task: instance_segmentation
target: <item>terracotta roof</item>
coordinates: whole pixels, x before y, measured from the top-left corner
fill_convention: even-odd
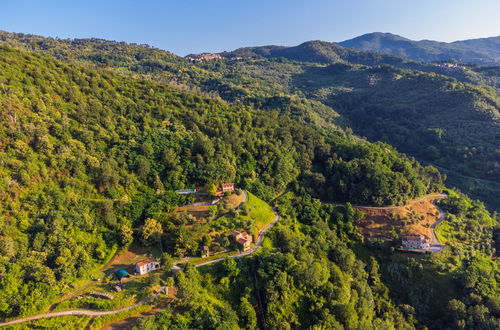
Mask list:
[[[242,233],[238,231],[234,231],[231,235],[233,236],[237,236],[241,234],[242,234]]]
[[[204,251],[208,251],[209,249],[209,247],[207,246],[203,246],[202,249]]]
[[[153,262],[157,262],[156,259],[153,258],[149,258],[149,259],[144,260],[137,263],[135,264],[140,267],[141,267],[145,265],[149,264]]]
[[[249,242],[251,242],[246,238],[239,238],[237,241],[238,243],[243,245]]]

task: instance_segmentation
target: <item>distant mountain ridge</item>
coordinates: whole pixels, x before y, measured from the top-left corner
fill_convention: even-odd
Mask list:
[[[229,57],[239,57],[248,58],[250,57],[277,58],[281,57],[296,61],[326,64],[331,64],[345,61],[358,64],[370,65],[387,64],[393,64],[405,62],[414,62],[399,56],[381,54],[373,52],[361,51],[351,49],[329,42],[317,40],[305,42],[299,45],[290,47],[273,45],[241,48],[228,52],[221,53],[222,56]]]
[[[272,45],[240,48],[233,51],[218,53],[223,57],[231,59],[238,58],[246,59],[251,58],[284,58],[294,61],[316,63],[325,65],[329,65],[339,63],[346,63],[372,66],[385,65],[389,65],[404,69],[417,70],[425,72],[432,72],[452,77],[460,81],[492,86],[498,88],[500,87],[500,81],[498,73],[500,62],[496,65],[486,66],[479,66],[475,63],[466,66],[462,65],[452,68],[442,65],[414,59],[398,54],[389,54],[375,51],[352,49],[336,43],[317,40],[312,41],[308,41],[296,46],[282,46]],[[399,36],[393,35],[394,39],[403,40],[410,40]],[[473,41],[463,41],[463,43],[473,44]],[[476,41],[485,44],[489,42],[484,41]]]
[[[414,60],[426,62],[441,61],[454,61],[484,65],[500,65],[500,36],[485,38],[473,39],[451,42],[449,43],[430,40],[425,40],[417,41],[405,38],[401,36],[389,33],[374,32],[362,35],[358,37],[337,43],[344,47],[359,50],[380,52],[381,53],[404,56]]]

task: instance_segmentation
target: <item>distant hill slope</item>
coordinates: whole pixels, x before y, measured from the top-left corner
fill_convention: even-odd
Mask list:
[[[438,61],[455,61],[467,63],[472,63],[480,65],[500,65],[500,36],[487,38],[465,40],[448,43],[429,40],[414,41],[394,34],[377,32],[367,34],[348,40],[338,43],[341,46],[353,49],[368,51],[374,51],[382,53],[404,56],[414,60],[427,62]]]
[[[373,141],[381,140],[392,144],[409,154],[447,169],[450,178],[453,172],[458,178],[452,184],[500,209],[500,189],[499,185],[500,161],[498,147],[500,122],[498,92],[492,88],[458,83],[455,79],[480,85],[498,80],[500,67],[469,67],[458,70],[439,67],[435,64],[419,62],[396,56],[353,50],[329,42],[313,41],[294,47],[269,46],[244,48],[221,54],[225,59],[194,63],[159,49],[96,39],[75,40],[62,40],[0,32],[0,42],[22,49],[31,48],[35,52],[57,57],[63,60],[114,71],[122,75],[155,80],[220,98],[232,104],[242,104],[266,111],[276,111],[290,116],[301,123],[313,123],[320,126],[340,126],[353,128],[354,133],[368,138]],[[464,175],[495,181],[490,191],[472,179],[473,190]],[[101,61],[102,57],[113,56],[113,43],[121,54],[119,60]]]
[[[432,72],[455,78],[459,81],[492,86],[498,88],[500,87],[500,80],[498,77],[499,66],[485,67],[478,67],[473,65],[454,67],[450,68],[433,63],[427,63],[406,57],[402,54],[386,54],[379,52],[353,49],[341,46],[339,44],[317,40],[305,42],[297,46],[288,47],[278,46],[266,46],[241,48],[230,52],[224,52],[220,55],[230,58],[238,57],[243,58],[285,58],[296,61],[323,64],[333,64],[341,62],[346,63],[373,66],[385,64],[395,66],[399,68],[406,69],[417,70],[425,72]]]
[[[334,43],[316,40],[305,42],[297,46],[288,47],[280,46],[266,46],[241,48],[230,52],[225,52],[220,55],[231,57],[237,56],[246,58],[251,57],[277,58],[282,57],[292,60],[304,62],[308,62],[326,64],[332,64],[341,61],[346,61],[357,64],[371,65],[384,64],[396,64],[409,63],[414,62],[399,56],[381,54],[373,52],[359,51],[340,46]]]

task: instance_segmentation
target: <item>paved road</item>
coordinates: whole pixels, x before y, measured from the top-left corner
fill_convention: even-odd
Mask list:
[[[44,318],[48,318],[62,316],[75,315],[98,316],[108,315],[111,314],[115,314],[135,308],[141,305],[145,304],[158,295],[164,288],[163,286],[158,292],[133,305],[125,307],[120,309],[109,311],[104,311],[82,310],[72,310],[59,312],[45,313],[24,318],[14,320],[2,323],[0,323],[0,327],[4,326],[36,320]]]
[[[451,173],[454,175],[464,178],[476,181],[478,183],[489,184],[500,185],[500,182],[495,181],[486,179],[483,179],[466,175],[460,173],[455,170],[453,170],[446,168],[442,167],[431,162],[425,160],[419,159],[419,162],[427,164],[432,166],[445,173]]]
[[[109,311],[76,310],[64,311],[60,312],[46,313],[1,323],[0,322],[0,327],[3,326],[26,322],[46,318],[61,316],[76,315],[99,316],[118,313],[132,309],[146,303],[159,294],[158,292],[133,305],[125,307],[120,309]],[[250,255],[257,251],[261,247],[264,237],[268,230],[274,226],[279,221],[280,217],[275,208],[272,209],[275,215],[274,221],[264,228],[259,235],[254,247],[249,250],[236,255],[230,256],[230,258],[238,258]],[[210,264],[222,261],[225,257],[220,258],[197,264],[196,267],[201,267]],[[175,272],[181,269],[178,265],[187,261],[188,257],[175,263],[172,269]],[[244,191],[243,202],[247,201],[247,195]],[[157,291],[161,292],[162,290]]]
[[[434,204],[437,209],[440,213],[440,217],[437,219],[435,223],[431,225],[430,230],[432,235],[431,242],[431,246],[429,250],[434,253],[440,252],[444,249],[444,245],[440,244],[440,243],[436,236],[435,231],[436,226],[444,220],[445,220],[446,216],[446,212],[445,212],[436,204]]]
[[[55,317],[59,316],[76,315],[99,316],[118,313],[132,309],[146,303],[158,294],[155,294],[141,301],[136,304],[116,310],[108,311],[74,310],[50,313],[46,313],[1,323],[0,322],[0,327],[3,326],[25,322],[45,318]],[[266,233],[280,220],[280,216],[275,208],[272,208],[276,218],[261,231],[253,248],[249,250],[233,256],[228,256],[231,258],[238,258],[250,255],[256,252],[262,245]],[[431,252],[438,252],[443,249],[443,245],[440,245],[434,232],[434,228],[442,221],[446,218],[446,213],[443,211],[436,205],[437,208],[441,214],[440,218],[431,227],[432,236]],[[411,203],[415,203],[428,198],[433,198],[440,199],[448,196],[445,194],[436,194],[426,196],[409,202]],[[225,259],[225,257],[218,258],[195,265],[196,267],[200,267],[219,262]],[[172,270],[176,272],[182,268],[178,266],[188,260],[187,258],[175,263]],[[395,208],[398,206],[386,207],[377,207],[355,206],[360,208],[383,209],[388,209]],[[247,198],[246,192],[244,196],[244,202]]]
[[[429,249],[412,249],[412,251],[421,252],[429,252],[436,253],[442,251],[445,245],[440,244],[435,234],[435,230],[436,226],[446,218],[446,213],[441,209],[434,203],[437,209],[440,213],[440,217],[436,221],[430,228],[431,236],[431,243]],[[449,195],[442,193],[436,194],[427,195],[417,199],[409,201],[408,206],[428,199],[437,200],[442,199],[447,197]],[[402,206],[394,206],[378,207],[358,205],[352,205],[359,209],[385,210],[396,209]],[[326,204],[338,206],[339,205],[343,205],[345,204],[328,203],[324,203]]]

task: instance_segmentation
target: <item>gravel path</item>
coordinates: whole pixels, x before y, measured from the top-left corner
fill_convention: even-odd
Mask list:
[[[45,313],[23,318],[17,319],[2,323],[0,323],[0,327],[20,323],[46,318],[72,315],[76,315],[99,316],[118,313],[132,309],[147,303],[154,297],[158,295],[158,292],[133,305],[125,307],[120,309],[109,311],[78,310],[73,310],[49,313]],[[230,256],[230,258],[237,258],[247,256],[257,251],[262,244],[266,232],[271,228],[279,221],[280,217],[275,208],[272,209],[275,214],[275,218],[274,221],[264,228],[258,236],[255,246],[249,250],[236,255]],[[222,261],[225,257],[220,258],[197,264],[196,267],[201,267],[210,264]],[[181,269],[179,265],[189,260],[187,258],[175,263],[172,269],[175,272]],[[247,199],[247,193],[243,191],[244,197],[243,195],[242,205]],[[157,291],[161,292],[162,290]]]
[[[63,311],[59,312],[45,313],[23,318],[17,319],[2,323],[0,323],[0,327],[9,325],[31,321],[40,319],[45,318],[49,318],[53,317],[73,315],[100,316],[112,314],[115,314],[135,308],[141,305],[145,304],[155,297],[162,291],[164,287],[162,287],[158,292],[133,305],[110,311],[104,311],[82,310],[75,310]]]

